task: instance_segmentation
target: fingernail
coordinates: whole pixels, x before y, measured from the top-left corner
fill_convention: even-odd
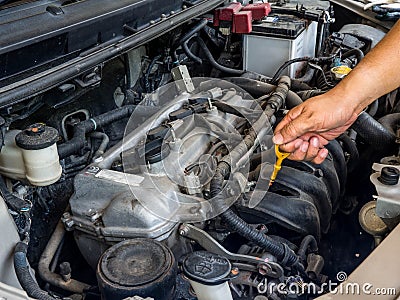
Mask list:
[[[312,138],[311,141],[312,146],[318,148],[319,146],[319,142],[318,138]]]
[[[298,140],[295,144],[296,145],[294,145],[297,150],[302,144],[304,142],[302,140]]]
[[[306,142],[302,144],[300,150],[305,153],[307,152],[309,144]]]
[[[274,135],[273,140],[272,138],[273,143],[278,144],[278,145],[283,144],[283,137],[280,133],[276,133],[278,134]]]
[[[321,158],[325,159],[328,155],[328,150],[327,149],[323,149],[323,151],[322,149],[319,155]]]

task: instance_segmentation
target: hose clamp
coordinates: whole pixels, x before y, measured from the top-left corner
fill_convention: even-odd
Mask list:
[[[91,121],[94,125],[94,131],[98,130],[97,129],[97,125],[96,121],[92,118],[90,118],[89,121]]]

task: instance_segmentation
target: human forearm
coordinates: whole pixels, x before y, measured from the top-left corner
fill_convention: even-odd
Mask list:
[[[356,113],[360,113],[365,107],[376,99],[400,86],[400,22],[397,22],[393,28],[377,46],[371,50],[352,72],[333,89],[326,94],[333,99],[342,100],[344,105],[351,105]]]

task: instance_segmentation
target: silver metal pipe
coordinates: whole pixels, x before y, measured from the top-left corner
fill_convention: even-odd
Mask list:
[[[55,273],[50,270],[50,265],[55,255],[55,254],[65,235],[65,231],[63,223],[60,221],[57,225],[55,230],[52,235],[45,249],[40,258],[38,268],[39,274],[42,279],[46,282],[52,285],[71,292],[76,293],[82,294],[85,290],[91,287],[90,285],[81,282],[73,279],[70,279],[66,281],[63,279],[61,275]]]

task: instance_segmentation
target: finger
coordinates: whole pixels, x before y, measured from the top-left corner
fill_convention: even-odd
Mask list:
[[[297,139],[293,141],[286,144],[280,145],[279,149],[284,152],[292,153],[296,151],[296,150],[300,148],[300,146],[305,142],[301,139]]]
[[[309,141],[312,137],[318,138],[319,142],[319,148],[324,148],[322,147],[326,146],[329,142],[330,141],[321,135],[314,132],[310,132],[301,136],[300,138],[305,141]]]
[[[325,149],[320,149],[317,156],[311,161],[316,164],[320,164],[325,160],[329,153],[327,149],[323,148]]]
[[[301,105],[295,107],[290,110],[289,111],[277,126],[276,125],[275,131],[278,132],[285,126],[289,123],[291,122],[298,117],[302,113],[303,109]]]
[[[280,130],[275,132],[275,135],[273,141],[277,144],[283,144],[288,143],[300,137],[308,132],[309,132],[312,127],[312,124],[310,123],[310,119],[309,117],[302,114],[292,121],[283,126]]]
[[[298,161],[302,161],[306,158],[307,152],[309,145],[309,143],[307,142],[303,142],[299,149],[298,149],[292,153],[289,157],[289,159]]]
[[[312,137],[310,140],[308,149],[307,150],[306,159],[307,161],[311,161],[315,159],[317,156],[319,152],[320,148],[320,143],[318,138],[316,137]]]
[[[301,106],[297,106],[288,112],[286,115],[276,127],[274,131],[275,133],[274,137],[273,138],[273,142],[280,145],[284,143],[283,138],[283,137],[280,133],[281,130],[286,126],[292,122],[302,113],[302,109]],[[289,140],[285,143],[290,142]]]

